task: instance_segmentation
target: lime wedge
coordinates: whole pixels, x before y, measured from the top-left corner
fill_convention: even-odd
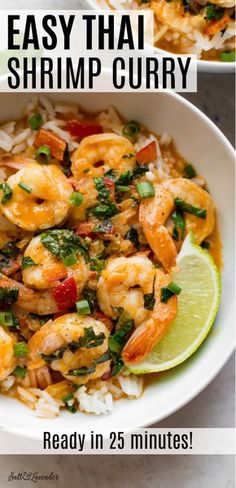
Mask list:
[[[220,304],[221,288],[220,274],[210,254],[199,246],[195,244],[193,236],[189,233],[184,242],[182,248],[177,260],[179,271],[173,274],[172,280],[180,286],[182,290],[178,298],[178,312],[176,318],[171,325],[168,331],[161,341],[157,344],[151,353],[145,360],[138,364],[132,366],[128,365],[128,370],[133,373],[139,374],[162,371],[172,368],[181,363],[191,356],[199,347],[209,332],[213,324]]]

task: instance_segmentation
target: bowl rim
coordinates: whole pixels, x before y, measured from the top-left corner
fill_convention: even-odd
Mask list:
[[[197,68],[199,72],[203,72],[211,74],[215,73],[219,74],[236,72],[236,62],[211,61],[205,60],[197,59],[192,61],[197,63]],[[89,6],[91,10],[97,10],[101,7],[99,1],[95,0],[83,0],[85,4]],[[156,53],[164,54],[173,55],[177,56],[179,54],[172,53],[169,51],[157,48],[154,48]],[[105,3],[103,10],[109,10],[109,6],[107,3],[107,9],[105,9]]]
[[[206,375],[189,391],[188,391],[175,401],[174,405],[170,405],[163,414],[157,416],[148,414],[148,410],[146,413],[142,422],[139,422],[135,427],[135,429],[150,426],[173,414],[192,400],[206,388],[218,374],[232,354],[235,348],[235,341],[233,341],[228,345],[227,349],[223,349],[221,357],[218,358],[218,361],[213,364],[210,372]],[[175,99],[193,113],[213,130],[229,154],[229,158],[235,168],[235,151],[232,145],[226,137],[211,119],[206,116],[199,108],[179,94],[167,90],[159,92],[163,96],[167,95]],[[1,430],[19,436],[29,438],[33,440],[40,439],[41,433],[43,430],[43,425],[38,425],[34,430],[27,429],[27,435],[24,436],[19,428],[15,428],[5,424],[5,426],[1,424]],[[34,92],[35,95],[42,93],[46,94],[50,99],[50,92]],[[133,425],[132,427],[123,429],[127,432],[134,430]],[[3,77],[0,77],[0,96],[1,94],[1,86],[3,82]],[[110,71],[108,67],[103,72],[105,76],[106,70]],[[32,92],[28,92],[28,96],[32,96]],[[20,97],[21,93],[20,92],[15,94]],[[61,92],[62,97],[66,92]],[[233,310],[233,314],[235,317],[235,310]],[[143,97],[146,93],[141,93]],[[57,97],[60,94],[57,91]],[[106,434],[104,430],[104,439]],[[72,94],[76,96],[76,92]],[[98,97],[101,93],[97,93]],[[232,319],[233,322],[234,317]]]

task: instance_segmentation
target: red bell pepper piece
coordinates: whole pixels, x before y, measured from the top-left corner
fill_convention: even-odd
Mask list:
[[[157,158],[157,154],[156,143],[157,142],[153,141],[139,151],[136,155],[136,159],[138,162],[139,163],[143,164],[153,162]]]
[[[114,200],[115,196],[115,183],[111,178],[105,177],[104,176],[103,180],[105,187],[109,190],[111,198],[112,199]]]
[[[68,123],[67,128],[72,136],[82,139],[86,137],[91,135],[103,133],[103,129],[102,126],[89,123],[81,122],[77,120],[70,120]]]
[[[69,277],[71,278],[67,278],[64,282],[57,285],[52,289],[52,294],[57,305],[59,310],[64,310],[68,309],[74,305],[77,299],[77,289],[75,281],[73,277]]]
[[[89,237],[93,238],[95,234],[94,234],[93,230],[94,226],[94,224],[89,222],[80,222],[77,227],[75,231],[76,234],[83,237]]]

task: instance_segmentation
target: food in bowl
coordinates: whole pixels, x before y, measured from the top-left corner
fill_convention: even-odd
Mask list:
[[[232,0],[158,0],[145,1],[139,0],[124,1],[110,0],[109,3],[112,8],[123,8],[142,9],[151,8],[154,13],[155,31],[154,40],[155,46],[167,51],[177,54],[196,54],[200,60],[231,62],[235,61],[235,2]]]
[[[54,418],[63,407],[72,412],[78,410],[94,414],[104,414],[112,412],[114,400],[124,397],[137,398],[142,394],[145,374],[168,369],[183,361],[193,353],[207,335],[218,309],[220,292],[218,267],[221,263],[221,249],[214,203],[203,176],[198,175],[196,169],[179,155],[168,133],[156,137],[137,121],[125,122],[113,108],[97,114],[84,113],[77,105],[53,104],[43,96],[28,103],[23,117],[18,121],[7,121],[0,129],[1,224],[0,229],[0,392],[17,398],[33,409],[39,417]]]

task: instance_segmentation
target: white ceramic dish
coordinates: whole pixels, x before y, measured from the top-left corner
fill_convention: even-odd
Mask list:
[[[216,74],[231,73],[235,72],[236,63],[232,62],[211,61],[201,60],[197,60],[197,66],[198,72],[202,72],[212,74]],[[110,8],[106,0],[83,0],[85,7],[94,10],[101,10],[105,9],[106,10]],[[170,54],[169,52],[156,48],[156,53],[161,53]]]
[[[224,266],[222,274],[223,292],[221,307],[213,329],[201,348],[184,364],[161,375],[158,381],[146,388],[142,397],[138,400],[121,400],[115,403],[114,413],[108,416],[93,416],[80,413],[73,415],[65,411],[57,418],[49,421],[35,418],[33,412],[18,401],[4,396],[0,397],[0,425],[6,430],[23,435],[28,427],[27,435],[38,438],[43,430],[52,430],[56,432],[67,427],[85,432],[92,430],[107,432],[111,429],[124,431],[151,424],[165,418],[188,402],[209,384],[225,363],[233,351],[234,345],[234,217],[234,151],[228,141],[210,120],[191,104],[176,94],[166,93],[136,93],[62,94],[58,93],[49,95],[52,100],[76,101],[87,110],[99,111],[113,104],[125,118],[141,121],[152,131],[159,133],[166,131],[173,136],[178,150],[187,160],[195,165],[199,172],[205,176],[217,207],[224,252]],[[24,106],[31,95],[26,93],[0,93],[0,121],[20,117]]]

